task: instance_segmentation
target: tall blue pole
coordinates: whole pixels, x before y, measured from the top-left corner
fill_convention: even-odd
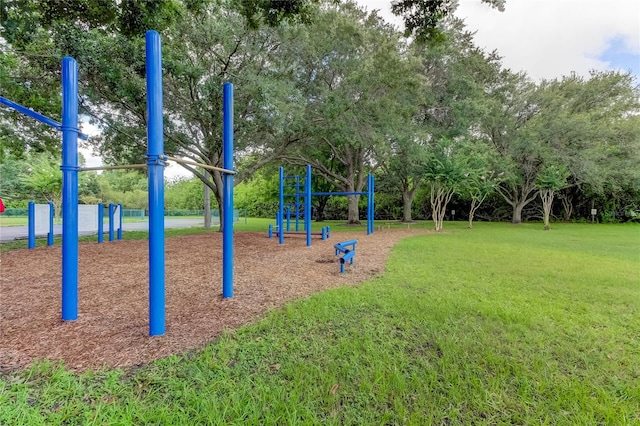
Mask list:
[[[295,192],[296,190],[295,199],[295,221],[296,219],[295,227],[295,231],[298,232],[299,230],[299,223],[300,201],[300,176],[296,176],[295,179]]]
[[[283,167],[279,167],[279,213],[277,216],[277,222],[279,234],[279,244],[284,244],[283,213],[284,213],[283,209],[284,201],[284,171]]]
[[[64,57],[62,63],[62,166],[62,213],[63,217],[62,238],[62,320],[69,321],[78,319],[78,168],[78,71],[77,62],[72,57]]]
[[[371,174],[368,174],[367,179],[367,234],[368,236],[371,232],[371,178],[372,178]]]
[[[148,174],[149,212],[149,333],[152,336],[165,334],[165,278],[164,245],[164,182],[163,178],[164,166],[163,125],[162,63],[161,50],[161,40],[159,34],[154,31],[146,31],[146,75],[148,128],[147,126],[148,148],[147,156]]]
[[[35,202],[29,200],[28,205],[28,249],[34,249],[36,245],[35,226]]]
[[[305,216],[306,238],[307,240],[306,245],[311,247],[311,166],[307,165],[306,187],[305,202]]]
[[[49,229],[47,241],[48,246],[53,246],[54,244],[54,216],[55,208],[53,202],[49,202]]]
[[[99,202],[98,207],[98,225],[97,223],[98,229],[97,242],[102,244],[104,235],[103,236],[104,229],[103,225],[104,219],[104,204]]]
[[[123,211],[122,204],[118,204],[119,220],[119,226],[117,232],[117,238],[118,240],[122,240],[122,231],[123,215]]]
[[[373,175],[371,175],[370,199],[371,213],[371,233],[374,233],[375,227],[375,222],[374,224],[375,216],[375,179]]]
[[[109,237],[108,237],[110,242],[114,241],[115,223],[114,225],[115,206],[112,202],[108,205],[109,215],[109,229],[108,231]]]
[[[223,259],[223,298],[229,298],[233,296],[233,259],[234,255],[233,238],[233,215],[234,203],[233,199],[234,177],[232,173],[223,173],[223,251],[222,255]],[[233,137],[234,133],[233,106],[233,85],[229,82],[225,82],[223,86],[223,168],[230,170],[234,169],[234,142]]]

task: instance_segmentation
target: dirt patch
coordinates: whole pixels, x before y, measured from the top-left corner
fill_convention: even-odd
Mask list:
[[[63,360],[68,368],[81,371],[89,368],[129,366],[143,364],[168,355],[200,347],[218,336],[224,329],[235,328],[253,321],[289,301],[332,287],[357,284],[383,272],[391,248],[403,237],[429,232],[421,230],[385,230],[366,236],[363,231],[334,234],[330,240],[314,239],[312,247],[306,247],[304,238],[287,238],[283,246],[261,233],[236,233],[234,247],[234,298],[222,299],[221,234],[211,233],[165,239],[166,334],[149,338],[148,311],[148,241],[120,241],[102,244],[82,242],[79,247],[79,319],[64,323],[61,319],[61,246],[3,253],[0,260],[0,374],[25,367],[37,359]],[[345,274],[340,274],[338,257],[334,255],[333,243],[352,239],[358,240],[356,263],[347,266]]]

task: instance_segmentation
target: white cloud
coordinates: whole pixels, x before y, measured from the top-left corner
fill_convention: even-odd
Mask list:
[[[506,11],[500,12],[477,0],[459,0],[459,7],[456,16],[464,18],[468,29],[476,32],[476,44],[488,51],[497,50],[502,57],[504,66],[516,71],[524,70],[534,79],[559,77],[574,71],[581,75],[587,75],[590,69],[604,70],[609,68],[609,63],[599,59],[616,37],[623,38],[626,46],[636,54],[640,54],[640,0],[506,0]],[[400,26],[402,21],[390,13],[391,0],[358,0],[360,4],[369,10],[378,9],[386,20]],[[632,71],[640,75],[640,62]]]

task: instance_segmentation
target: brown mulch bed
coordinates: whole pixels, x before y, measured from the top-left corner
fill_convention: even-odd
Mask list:
[[[61,320],[61,246],[2,253],[0,262],[0,374],[26,367],[36,359],[63,360],[67,368],[80,371],[90,368],[132,366],[146,363],[173,354],[204,346],[226,329],[236,328],[264,316],[268,310],[282,306],[287,302],[332,287],[357,284],[383,272],[391,248],[403,237],[428,232],[423,230],[383,230],[366,237],[363,231],[334,234],[328,241],[314,239],[311,247],[306,247],[306,237],[296,235],[286,239],[281,247],[276,238],[270,240],[262,233],[235,233],[234,298],[221,299],[221,234],[215,233],[169,238],[165,241],[166,283],[166,334],[150,338],[148,320],[148,244],[147,240],[104,243],[81,243],[79,247],[79,319],[67,323]],[[359,240],[354,265],[346,266],[346,274],[340,275],[338,259],[334,254],[333,244],[350,239]]]

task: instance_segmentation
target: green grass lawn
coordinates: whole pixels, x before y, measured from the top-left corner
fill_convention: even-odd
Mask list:
[[[88,372],[78,375],[45,362],[24,371],[0,377],[0,424],[336,424],[467,424],[636,425],[640,423],[640,225],[553,225],[551,232],[542,231],[542,224],[513,225],[478,223],[469,231],[462,222],[444,224],[448,233],[408,238],[395,247],[384,275],[356,287],[334,289],[288,305],[255,324],[225,334],[202,351],[174,356],[137,369]]]

